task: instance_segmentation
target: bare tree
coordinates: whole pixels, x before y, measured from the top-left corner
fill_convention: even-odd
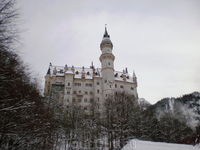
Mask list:
[[[0,0],[0,149],[10,149],[8,150],[17,149],[50,149],[53,147],[54,143],[52,136],[54,132],[57,127],[55,123],[55,119],[53,118],[52,109],[48,106],[46,101],[42,97],[36,83],[31,81],[31,77],[27,67],[23,63],[23,62],[18,55],[15,50],[15,45],[19,38],[18,34],[19,32],[17,24],[19,23],[18,20],[19,16],[17,8],[15,9],[16,4],[16,0]]]
[[[19,12],[18,9],[14,8],[16,7],[16,0],[1,0],[0,3],[0,50],[6,50],[8,51],[13,50],[14,46],[16,46],[16,41],[19,41],[19,25],[20,21],[19,20],[19,16],[20,16],[18,12]]]
[[[123,92],[117,92],[113,95],[110,95],[108,99],[106,99],[105,104],[105,126],[107,129],[108,139],[108,143],[109,147],[111,150],[115,148],[113,146],[122,148],[126,143],[127,139],[128,141],[130,137],[130,130],[129,121],[131,118],[133,112],[138,106],[138,104],[134,96],[129,95]]]

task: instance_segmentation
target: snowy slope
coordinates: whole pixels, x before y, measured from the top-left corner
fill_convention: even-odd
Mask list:
[[[177,144],[172,143],[156,142],[147,141],[135,140],[131,140],[127,145],[126,144],[122,150],[200,150],[200,149],[191,145]]]
[[[151,103],[147,101],[147,100],[143,98],[139,98],[138,100],[138,104],[146,104],[150,106],[151,104]]]
[[[200,93],[198,92],[192,92],[194,93],[184,95],[180,97],[174,98],[165,98],[159,101],[155,104],[148,107],[148,110],[152,111],[157,115],[158,119],[167,113],[170,113],[174,115],[174,116],[178,116],[178,118],[181,118],[185,120],[188,126],[192,128],[193,130],[197,126],[200,121]]]
[[[142,107],[143,107],[144,111],[145,110],[152,104],[150,103],[146,100],[143,98],[139,98],[138,100],[138,104]]]

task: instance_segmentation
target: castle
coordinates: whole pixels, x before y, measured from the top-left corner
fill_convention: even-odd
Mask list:
[[[103,109],[103,104],[105,99],[111,94],[115,91],[120,91],[132,95],[138,100],[137,87],[137,79],[134,70],[132,78],[128,73],[127,68],[122,71],[115,71],[114,67],[114,63],[115,57],[112,52],[113,50],[113,45],[108,34],[106,27],[105,28],[105,32],[102,40],[100,46],[102,53],[99,59],[101,63],[101,68],[95,68],[92,63],[91,68],[79,67],[73,67],[75,66],[69,67],[68,65],[62,66],[54,66],[50,63],[49,68],[45,77],[45,87],[44,92],[45,96],[49,95],[52,91],[56,91],[56,95],[58,99],[62,100],[63,104],[67,106],[71,103],[79,103],[83,106],[85,110],[88,110],[88,107],[91,101],[96,100],[99,104],[99,110]]]

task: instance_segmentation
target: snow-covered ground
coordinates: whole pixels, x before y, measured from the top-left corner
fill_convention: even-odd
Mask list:
[[[122,150],[200,150],[200,148],[190,145],[180,144],[169,143],[159,142],[144,141],[138,140],[131,140],[127,145],[126,144]]]

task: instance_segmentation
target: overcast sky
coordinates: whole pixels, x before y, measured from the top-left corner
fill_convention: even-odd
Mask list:
[[[18,4],[21,8],[22,20],[26,21],[22,28],[27,30],[22,33],[22,38],[23,48],[22,46],[23,59],[31,65],[33,70],[42,81],[41,85],[44,85],[44,77],[47,71],[50,61],[53,65],[61,66],[65,65],[79,67],[90,67],[92,60],[96,68],[101,66],[99,59],[101,54],[100,45],[104,32],[105,24],[107,24],[107,29],[111,40],[114,46],[113,51],[115,58],[114,66],[116,71],[122,71],[126,66],[131,77],[135,69],[138,83],[138,94],[140,98],[144,98],[153,104],[165,97],[176,97],[196,91],[200,91],[200,0],[105,0],[20,0]]]

